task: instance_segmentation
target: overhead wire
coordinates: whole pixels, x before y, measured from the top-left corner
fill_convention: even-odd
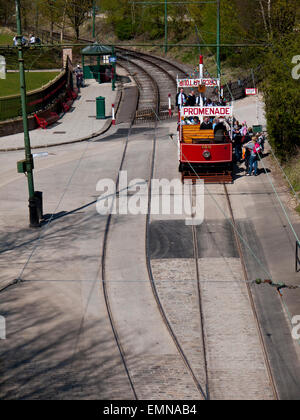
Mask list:
[[[61,204],[71,184],[72,180],[80,165],[87,151],[91,142],[90,140],[86,142],[86,146],[83,151],[75,166],[61,195],[55,208],[47,222],[44,226],[42,226],[41,230],[38,236],[35,240],[35,243],[28,257],[22,267],[17,278],[12,281],[11,283],[0,289],[0,293],[1,292],[7,289],[12,286],[20,283],[24,281],[22,277],[30,261],[40,245],[41,241],[43,238],[52,221],[55,219],[55,215]]]

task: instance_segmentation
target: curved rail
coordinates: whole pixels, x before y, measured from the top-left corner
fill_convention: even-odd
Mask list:
[[[149,238],[150,220],[151,198],[151,182],[149,182],[149,191],[148,189],[149,198],[148,211],[146,219],[146,227],[145,244],[147,268],[153,294],[164,324],[167,328],[176,347],[193,381],[199,392],[202,399],[207,400],[207,393],[199,382],[179,341],[165,313],[156,289],[155,281],[152,273],[150,256],[149,251]],[[109,300],[109,296],[106,283],[105,263],[107,247],[109,236],[109,231],[111,223],[111,214],[107,220],[103,245],[102,262],[102,283],[105,300],[113,332],[130,384],[133,393],[136,399],[138,399],[137,395],[126,361],[125,353],[124,353],[110,306]],[[154,114],[156,120],[154,130],[156,131],[159,110],[160,96],[159,86],[153,76],[148,73],[141,65],[128,60],[126,61],[143,73],[144,76],[146,73],[151,81],[152,86],[156,86],[155,98],[156,98],[155,110]],[[156,149],[156,133],[154,134],[149,181],[153,178]],[[130,134],[130,129],[128,135],[123,153],[119,170],[121,171],[127,150],[128,138]],[[139,85],[140,81],[137,73],[132,73],[132,75]],[[122,62],[122,67],[126,67],[126,63]],[[160,70],[159,66],[155,65],[156,69]],[[142,92],[140,92],[140,97],[142,97]],[[141,106],[141,102],[139,101],[139,107]],[[118,183],[119,179],[117,179],[117,187]],[[171,78],[173,76],[167,75]]]
[[[109,214],[107,218],[103,242],[101,261],[101,266],[102,286],[106,308],[114,337],[117,345],[126,374],[132,391],[135,399],[138,400],[137,393],[127,365],[125,353],[121,342],[111,308],[107,286],[106,277],[106,266],[107,244],[108,244],[110,225],[111,227],[112,214]],[[134,120],[133,118],[130,124],[123,151],[120,164],[117,178],[116,183],[116,188],[118,191],[119,183],[119,174],[122,170],[127,150],[128,142],[131,132],[132,127]],[[149,75],[149,79],[151,80],[151,83],[155,90],[156,110],[159,102],[159,94],[158,87],[154,79]],[[141,67],[140,69],[143,73],[147,74]],[[137,100],[137,108],[139,105],[139,97]],[[137,79],[136,74],[133,78]]]
[[[208,394],[204,390],[202,386],[198,380],[180,343],[167,317],[157,291],[154,278],[152,271],[151,265],[150,250],[150,221],[151,199],[151,195],[152,191],[151,186],[151,182],[149,182],[148,197],[148,209],[146,221],[146,253],[147,267],[152,290],[160,313],[164,322],[179,353],[196,386],[203,400],[208,400]],[[156,139],[154,139],[154,143],[151,166],[151,179],[153,178],[156,147]],[[207,387],[207,380],[206,382],[206,389]]]
[[[223,184],[227,203],[230,214],[231,221],[234,228],[234,234],[240,258],[248,295],[258,334],[263,353],[264,360],[273,394],[275,400],[279,400],[279,397],[272,371],[265,343],[263,338],[263,334],[260,325],[259,320],[254,301],[250,286],[245,260],[240,239],[237,233],[236,224],[231,203],[228,191],[226,184]]]

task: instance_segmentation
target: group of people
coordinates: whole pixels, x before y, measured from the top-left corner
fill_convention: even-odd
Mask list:
[[[256,176],[258,175],[258,162],[264,151],[265,136],[262,132],[254,135],[252,128],[248,128],[245,120],[242,124],[235,120],[234,123],[232,136],[233,142],[235,149],[235,155],[237,163],[245,162],[246,175],[249,176],[253,175]]]
[[[230,131],[230,121],[225,118],[221,117],[217,118],[209,117],[205,117],[202,123],[200,121],[199,117],[195,116],[193,117],[186,117],[179,123],[182,125],[196,125],[200,124],[200,129],[203,130],[213,130],[215,131],[218,126],[222,125],[225,129],[228,134]]]
[[[262,132],[254,135],[252,128],[248,128],[246,121],[241,124],[234,118],[221,118],[207,117],[200,121],[199,117],[196,116],[192,117],[186,117],[178,123],[178,131],[181,124],[182,125],[200,125],[200,130],[214,130],[215,138],[215,142],[232,139],[233,144],[235,151],[235,159],[238,164],[244,161],[246,174],[247,176],[258,175],[258,162],[264,152],[265,135]],[[195,102],[193,90],[188,97],[183,91],[181,88],[181,92],[177,94],[176,101],[179,111],[182,106],[193,106],[197,105],[197,99]],[[214,102],[206,98],[204,103],[208,104],[210,103],[214,104]],[[215,106],[213,105],[205,105],[208,106]]]
[[[176,95],[176,104],[179,111],[182,107],[187,107],[200,106],[201,104],[201,97],[196,95],[194,90],[192,90],[190,94],[186,95],[183,88],[179,90],[181,91]],[[203,106],[211,107],[220,106],[224,106],[227,104],[226,103],[222,97],[220,101],[214,101],[208,98],[202,96],[202,100]]]
[[[29,37],[29,39],[27,39],[23,36],[22,35],[21,44],[25,46],[25,45],[29,46],[42,44],[40,38],[35,36],[34,34],[30,34]],[[13,39],[14,46],[17,46],[18,44],[17,40],[17,36],[16,35]]]

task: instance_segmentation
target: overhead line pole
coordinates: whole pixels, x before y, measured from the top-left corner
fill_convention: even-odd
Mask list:
[[[167,3],[168,5],[167,0],[165,0],[165,54],[167,54],[168,48],[168,18]]]
[[[94,40],[95,38],[95,17],[96,11],[95,0],[93,0],[93,31],[92,36]]]
[[[221,35],[221,25],[220,6],[220,0],[217,0],[217,78],[220,79],[221,77],[221,66],[220,53]]]
[[[163,4],[163,1],[132,1],[130,2],[134,4],[151,5],[162,5],[164,4],[164,20],[165,32],[164,51],[166,55],[168,51],[168,4],[176,5],[189,4],[214,4],[217,2],[215,1],[191,1],[187,2],[177,1],[172,1],[164,0]]]

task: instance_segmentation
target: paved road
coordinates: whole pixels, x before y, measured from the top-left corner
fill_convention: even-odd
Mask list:
[[[96,212],[97,182],[104,178],[116,179],[127,131],[126,126],[118,126],[105,138],[86,143],[48,149],[49,155],[36,159],[36,189],[44,191],[44,212],[57,216],[39,239],[39,232],[27,229],[28,219],[26,177],[15,173],[15,162],[23,157],[23,152],[9,152],[0,169],[0,220],[1,242],[0,282],[1,288],[19,277],[26,281],[2,293],[0,312],[7,320],[7,339],[0,342],[0,394],[2,398],[97,399],[132,399],[133,395],[108,320],[100,284],[101,256],[106,220]],[[207,285],[202,289],[206,319],[205,327],[210,367],[209,376],[213,398],[271,398],[243,286],[240,282],[241,274],[232,235],[214,201],[206,197],[206,231],[199,228],[199,263],[204,280],[221,277],[224,282],[235,279],[228,287]],[[149,287],[145,282],[138,289],[131,286],[132,275],[145,280],[144,218],[123,219],[118,216],[114,222],[108,249],[108,280],[116,317],[128,353],[131,371],[142,397],[160,396],[164,398],[196,398],[195,389],[177,356],[150,299]],[[182,221],[175,217],[152,217],[153,229],[170,224],[164,234],[168,245],[157,252],[159,241],[153,237],[151,252],[153,269],[160,288],[159,292],[174,323],[199,378],[203,378],[203,356],[199,352],[200,330],[194,282],[187,286],[179,281],[195,278],[189,248],[190,239],[178,234]],[[255,178],[238,178],[229,189],[235,215],[241,231],[276,280],[299,281],[292,268],[293,259],[292,238],[286,227],[265,175]],[[299,348],[291,338],[291,329],[276,291],[268,286],[253,289],[279,392],[281,398],[299,399]],[[152,132],[138,127],[133,130],[128,157],[125,163],[131,177],[147,178]],[[178,178],[176,148],[168,136],[177,124],[168,123],[159,128],[155,177]],[[264,275],[251,256],[246,254],[249,277],[253,279]],[[219,187],[210,187],[212,194],[225,212],[225,199]],[[296,290],[289,308],[297,311],[299,294]],[[128,289],[118,287],[113,280],[121,275]],[[153,323],[147,324],[143,315],[143,307]],[[298,217],[290,213],[299,233]],[[168,234],[176,235],[176,243],[172,244]],[[131,301],[131,307],[124,311],[126,301]],[[164,272],[168,272],[167,282],[162,282]],[[283,189],[280,195],[287,200],[288,195]],[[250,376],[241,375],[244,366]],[[230,362],[226,368],[224,353]],[[172,388],[167,388],[172,377]],[[285,292],[284,298],[292,297]]]
[[[210,399],[274,399],[264,361],[263,355],[243,278],[242,269],[231,226],[228,221],[229,215],[223,185],[215,185],[206,187],[204,195],[204,222],[197,227],[199,276],[200,284],[201,306],[203,317],[201,322],[199,308],[191,226],[186,226],[184,218],[173,217],[169,221],[166,217],[152,216],[152,264],[154,276],[158,284],[158,290],[169,317],[195,369],[204,384],[205,376],[203,370],[204,361],[202,348],[201,323],[204,331],[208,376],[207,383]],[[176,158],[176,145],[170,140],[160,139],[158,146],[158,155],[155,174],[157,178],[178,179],[177,166],[171,163],[164,164],[166,155]]]

